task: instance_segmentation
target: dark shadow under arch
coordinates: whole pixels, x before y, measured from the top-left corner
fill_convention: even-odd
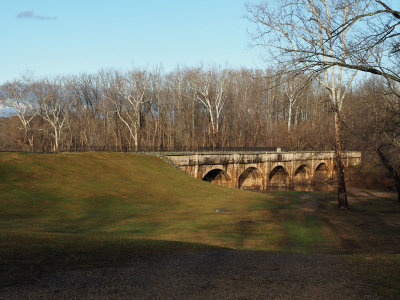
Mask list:
[[[310,182],[310,169],[308,165],[304,164],[301,164],[296,170],[294,174],[294,184],[309,184]]]
[[[329,178],[330,177],[330,173],[328,165],[325,163],[320,163],[317,167],[315,171],[315,179],[316,181],[325,180]]]
[[[329,171],[329,169],[326,163],[321,163],[317,166],[316,171]]]
[[[269,185],[281,185],[285,186],[289,184],[289,174],[287,170],[282,166],[277,166],[270,172],[269,177]]]
[[[221,169],[212,169],[211,171],[207,172],[208,173],[204,176],[203,176],[202,180],[205,181],[218,184],[221,185],[228,185],[228,184],[231,180],[230,176],[223,170]]]
[[[238,186],[239,188],[256,190],[262,190],[263,188],[263,184],[262,175],[260,171],[257,168],[253,167],[248,167],[239,177],[239,181]]]

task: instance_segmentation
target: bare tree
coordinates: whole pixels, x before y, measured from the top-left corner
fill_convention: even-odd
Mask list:
[[[218,142],[220,125],[221,115],[226,99],[225,95],[226,91],[226,72],[212,69],[206,71],[198,70],[197,78],[191,82],[191,87],[195,94],[196,100],[200,102],[207,111],[210,123],[210,134],[213,147],[215,147],[217,142]]]
[[[8,82],[4,84],[2,88],[4,92],[4,102],[7,107],[10,107],[15,110],[15,115],[19,118],[22,128],[19,129],[23,131],[22,143],[21,144],[23,148],[22,150],[33,150],[33,143],[34,135],[27,135],[31,129],[30,123],[36,115],[36,106],[35,99],[32,94],[32,82],[31,78],[24,76],[20,80],[16,80],[12,82]]]
[[[345,124],[350,130],[352,134],[351,139],[355,137],[362,142],[362,146],[368,150],[376,153],[382,164],[387,169],[388,173],[394,180],[398,194],[398,199],[400,202],[400,103],[399,98],[388,88],[385,78],[374,75],[361,82],[357,92],[358,96],[356,103],[356,110],[348,113]]]
[[[67,80],[67,87],[70,91],[71,99],[71,107],[72,109],[69,121],[71,133],[73,135],[72,139],[75,147],[82,149],[90,150],[94,147],[104,146],[104,136],[106,131],[104,127],[102,129],[104,116],[101,111],[101,93],[98,80],[96,76],[92,74],[80,74],[82,75],[69,77]]]
[[[373,124],[378,137],[374,142],[378,156],[383,164],[386,168],[393,179],[394,179],[398,195],[398,201],[400,201],[400,99],[397,95],[384,95],[384,102],[382,106],[382,101],[379,101],[379,111],[378,121]]]
[[[267,48],[274,59],[279,63],[285,63],[298,72],[303,72],[311,76],[324,87],[329,95],[334,116],[335,132],[335,152],[338,181],[338,208],[347,208],[348,204],[343,166],[341,155],[342,148],[341,131],[341,120],[340,115],[343,101],[357,72],[348,74],[341,66],[333,66],[334,58],[345,60],[349,52],[351,41],[351,25],[342,30],[338,39],[331,33],[341,24],[345,24],[351,19],[360,14],[364,13],[368,6],[370,1],[356,0],[351,1],[333,0],[306,0],[294,1],[285,0],[279,2],[277,7],[264,3],[256,5],[248,5],[249,19],[255,24],[256,28],[253,37],[254,44]]]
[[[400,202],[400,133],[398,129],[400,125],[399,117],[400,113],[400,30],[400,10],[391,8],[386,1],[375,0],[374,5],[369,7],[369,10],[353,17],[338,25],[333,32],[334,36],[338,39],[342,33],[350,29],[359,27],[353,49],[345,59],[341,60],[336,58],[329,62],[324,62],[324,67],[337,66],[353,70],[357,70],[376,75],[386,80],[387,89],[379,89],[380,96],[378,100],[379,113],[372,130],[370,129],[364,139],[368,143],[374,144],[375,150],[382,163],[388,170],[397,183],[398,199]],[[379,132],[378,136],[370,132]]]
[[[393,9],[382,1],[367,1],[372,3],[362,12],[347,19],[343,23],[337,24],[331,34],[334,39],[340,42],[340,36],[345,32],[353,31],[353,42],[347,56],[343,59],[334,55],[329,61],[325,61],[319,66],[322,68],[327,68],[331,66],[341,66],[350,69],[357,70],[381,76],[390,81],[400,82],[399,69],[400,71],[400,34],[399,30],[400,26],[400,10]]]
[[[45,79],[36,83],[36,87],[35,92],[39,99],[40,115],[43,119],[49,123],[52,129],[51,135],[54,141],[52,145],[52,150],[57,152],[60,151],[60,143],[62,136],[64,127],[68,119],[69,111],[68,107],[69,95],[68,91],[65,85],[65,78],[60,77],[55,79]]]
[[[288,104],[287,108],[288,114],[287,127],[289,132],[291,130],[291,126],[293,119],[293,113],[295,106],[299,101],[302,96],[305,94],[303,93],[310,83],[310,78],[301,74],[295,74],[291,73],[283,72],[283,75],[281,79],[284,92],[287,98]]]
[[[124,76],[117,72],[111,74],[109,73],[107,77],[103,72],[103,84],[105,97],[114,104],[115,110],[119,118],[125,125],[129,131],[129,135],[133,142],[135,151],[138,151],[139,143],[139,130],[141,129],[142,121],[142,112],[146,99],[145,95],[149,85],[149,80],[146,71],[132,71]]]

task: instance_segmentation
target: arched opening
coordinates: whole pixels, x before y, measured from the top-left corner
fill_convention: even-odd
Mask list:
[[[281,166],[277,166],[270,172],[269,177],[269,185],[274,186],[285,186],[289,185],[289,178],[287,170],[283,167]]]
[[[294,184],[310,184],[310,170],[308,166],[304,164],[297,168],[294,174]]]
[[[262,190],[263,188],[262,175],[258,169],[254,167],[250,167],[245,170],[239,177],[239,188],[250,190]]]
[[[230,179],[229,175],[223,170],[221,169],[214,169],[210,171],[202,178],[202,180],[220,185],[229,185]]]
[[[329,170],[328,166],[324,163],[320,163],[317,167],[315,171],[315,180],[318,181],[324,181],[330,177],[329,174]]]

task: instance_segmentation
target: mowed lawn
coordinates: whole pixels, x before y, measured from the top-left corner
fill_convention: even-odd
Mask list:
[[[351,208],[347,210],[337,210],[335,193],[321,192],[289,192],[257,193],[222,187],[191,178],[155,156],[129,153],[75,153],[53,154],[0,153],[0,238],[1,284],[11,284],[31,277],[40,272],[62,269],[100,266],[136,258],[154,252],[184,250],[196,251],[203,248],[220,247],[274,251],[349,254],[350,265],[363,265],[369,261],[372,267],[362,271],[366,274],[377,273],[374,266],[391,274],[389,281],[399,280],[399,271],[400,233],[400,206],[394,194],[357,190],[351,190],[349,199]]]

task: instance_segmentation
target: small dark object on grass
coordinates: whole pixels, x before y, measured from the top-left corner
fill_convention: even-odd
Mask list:
[[[240,220],[242,221],[238,221],[237,224],[255,224],[255,222],[251,220]]]

